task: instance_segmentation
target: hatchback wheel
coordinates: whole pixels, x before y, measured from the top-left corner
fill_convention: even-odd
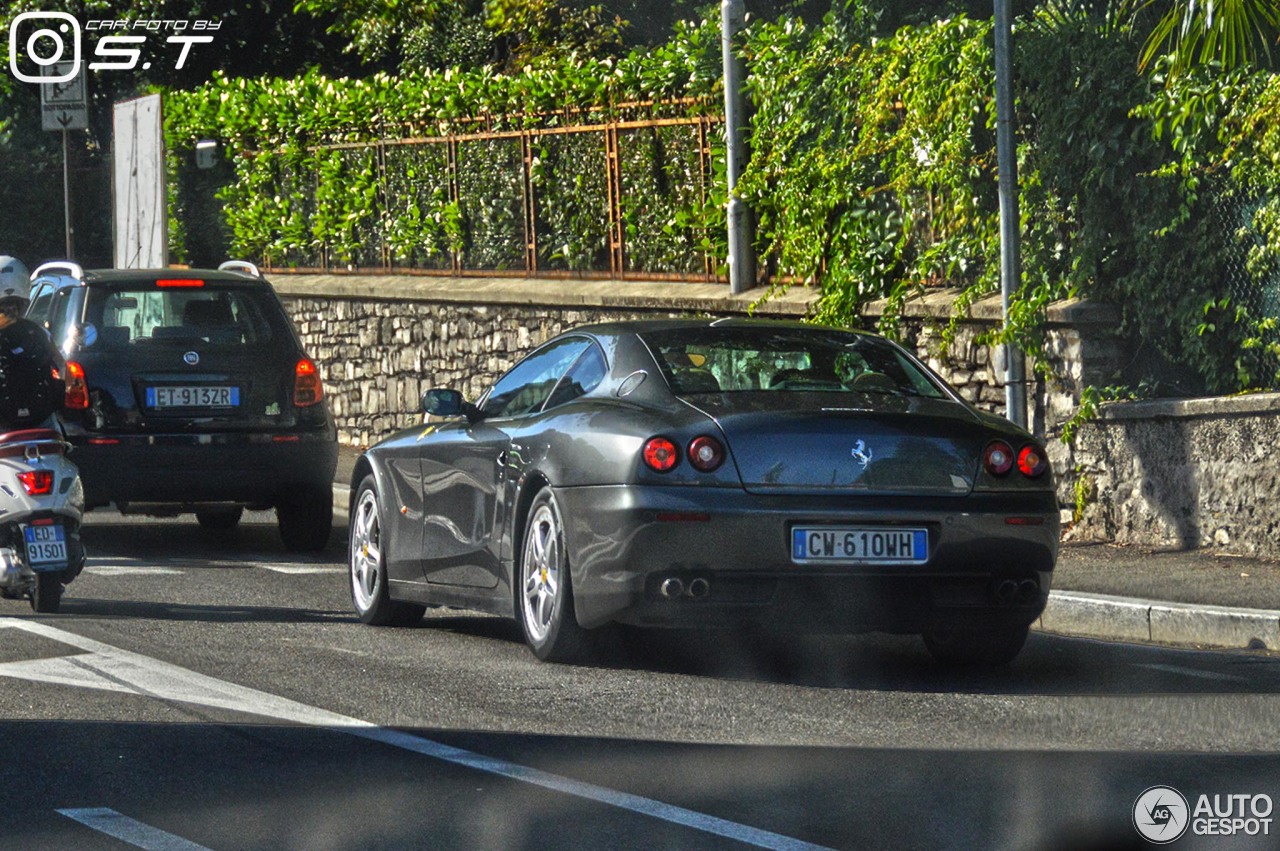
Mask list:
[[[385,566],[386,554],[384,550],[380,511],[374,478],[368,475],[360,484],[351,517],[348,554],[349,572],[354,607],[362,622],[373,625],[409,626],[420,621],[425,611],[425,606],[392,600],[389,595]]]
[[[929,652],[939,662],[949,665],[979,665],[996,666],[1008,664],[1019,654],[1028,636],[1029,626],[967,631],[963,630],[926,632],[922,637]]]
[[[277,505],[278,528],[286,550],[293,552],[314,552],[323,549],[328,541],[332,526],[332,493],[329,488],[302,488],[298,495],[287,497]]]
[[[533,501],[525,528],[522,554],[519,564],[516,608],[526,641],[536,656],[545,661],[566,662],[583,660],[589,649],[590,633],[577,624],[574,606],[568,555],[564,539],[564,524],[554,496],[549,488],[544,488]]]

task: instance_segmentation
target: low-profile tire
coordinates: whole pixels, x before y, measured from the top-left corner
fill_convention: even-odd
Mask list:
[[[385,567],[386,555],[383,549],[382,516],[374,476],[365,476],[359,486],[350,519],[348,554],[348,564],[353,603],[358,616],[363,623],[380,626],[408,626],[418,623],[425,612],[424,606],[391,599]]]
[[[999,666],[1008,664],[1019,654],[1028,636],[1029,626],[1020,626],[986,630],[953,630],[926,632],[922,636],[929,653],[940,663],[959,666]]]
[[[37,574],[37,581],[35,586],[32,590],[30,600],[33,610],[38,613],[55,613],[59,610],[64,588],[60,572],[44,572]]]
[[[332,491],[327,488],[303,488],[297,495],[286,497],[277,506],[278,529],[286,550],[293,552],[318,552],[327,545],[332,527]]]
[[[515,607],[526,642],[538,659],[554,662],[573,662],[586,660],[592,648],[592,633],[582,628],[576,619],[569,559],[564,537],[565,524],[551,489],[545,487],[535,497],[530,507],[524,531],[519,561],[516,566]]]
[[[198,510],[194,513],[202,530],[212,533],[227,533],[237,527],[241,520],[243,513],[243,507],[238,506],[233,508]]]

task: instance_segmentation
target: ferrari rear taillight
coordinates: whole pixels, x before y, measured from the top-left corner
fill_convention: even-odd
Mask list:
[[[718,468],[724,460],[725,456],[724,448],[715,438],[704,435],[693,439],[688,446],[688,456],[693,467],[703,472],[711,472]]]
[[[983,455],[983,465],[987,472],[995,476],[1003,476],[1008,474],[1012,468],[1014,461],[1014,453],[1010,445],[1003,441],[992,441],[985,449]]]
[[[89,395],[87,391],[87,387],[85,371],[79,363],[69,361],[66,365],[66,373],[64,407],[70,410],[84,410],[89,408]]]
[[[1042,448],[1033,443],[1024,444],[1016,453],[1006,441],[996,440],[988,444],[983,453],[983,467],[992,476],[1002,477],[1008,474],[1015,466],[1025,477],[1035,479],[1043,475],[1048,468],[1048,461]]]
[[[54,476],[51,470],[38,469],[20,472],[17,477],[27,495],[32,496],[47,495],[52,492]]]
[[[1026,444],[1019,452],[1017,460],[1017,466],[1024,475],[1030,478],[1038,478],[1044,473],[1048,465],[1044,453],[1036,446],[1032,444]]]
[[[678,447],[669,439],[661,436],[651,438],[643,445],[642,456],[645,464],[652,470],[662,473],[668,472],[676,467],[680,457]]]
[[[293,399],[294,405],[298,407],[307,407],[319,403],[323,397],[322,383],[315,363],[307,358],[302,358],[296,363]]]

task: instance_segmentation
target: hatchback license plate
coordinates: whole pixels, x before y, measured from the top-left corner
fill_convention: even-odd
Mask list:
[[[146,389],[146,406],[154,409],[203,407],[214,408],[235,407],[239,405],[239,388],[234,386],[187,385],[189,386],[153,386]]]
[[[925,563],[928,554],[927,531],[921,528],[841,526],[797,526],[792,529],[792,561],[796,563]]]
[[[24,528],[24,536],[27,554],[27,561],[31,568],[37,571],[64,568],[67,564],[67,550],[64,528],[60,525],[28,526]]]

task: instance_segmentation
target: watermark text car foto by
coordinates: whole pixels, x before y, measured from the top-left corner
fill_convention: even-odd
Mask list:
[[[9,27],[9,64],[11,72],[19,81],[47,84],[66,84],[78,74],[84,55],[84,32],[96,34],[92,55],[97,60],[87,63],[90,71],[130,70],[140,66],[145,70],[151,63],[142,60],[142,45],[152,38],[159,38],[178,51],[174,69],[182,70],[194,45],[211,43],[223,22],[204,19],[89,19],[82,25],[74,16],[63,12],[27,12],[16,15]]]
[[[1177,790],[1169,786],[1154,786],[1144,791],[1133,804],[1133,822],[1135,829],[1147,840],[1157,844],[1169,843],[1183,836],[1189,828],[1193,835],[1221,837],[1238,836],[1271,836],[1274,805],[1268,794],[1230,793],[1200,794],[1193,805]]]

